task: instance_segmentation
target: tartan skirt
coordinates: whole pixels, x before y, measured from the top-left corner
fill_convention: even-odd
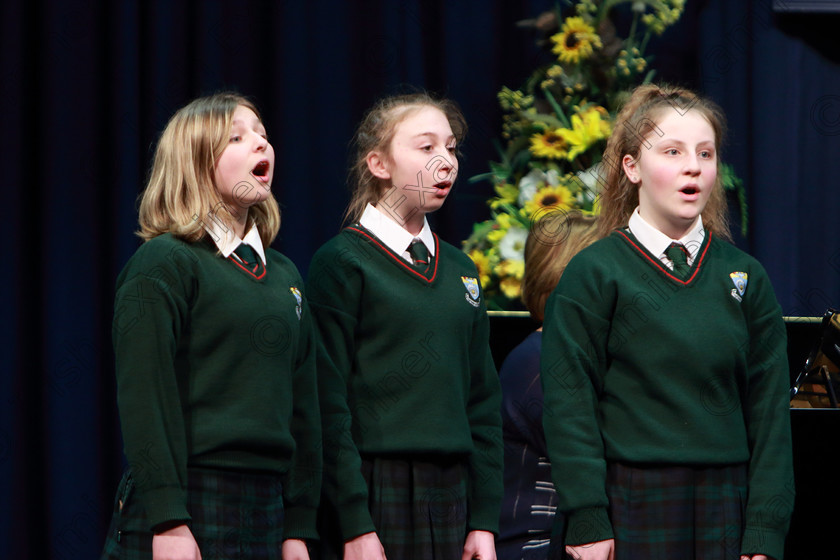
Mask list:
[[[188,469],[187,509],[193,519],[187,523],[196,540],[203,560],[237,560],[242,559],[281,560],[284,512],[280,476],[267,474],[235,473],[204,469]],[[115,500],[112,518],[101,558],[103,560],[150,560],[152,556],[152,534],[143,508],[138,499],[131,471],[127,470],[120,483]]]
[[[739,560],[747,492],[747,464],[716,467],[657,466],[648,468],[617,463],[610,463],[607,474],[607,489],[610,517],[615,537],[615,560]]]
[[[467,533],[467,467],[465,458],[424,460],[413,457],[362,456],[362,473],[368,487],[369,511],[387,558],[397,560],[448,560],[461,559]],[[328,516],[321,514],[321,538],[319,559],[331,560],[343,557],[343,545],[334,533],[335,522]]]

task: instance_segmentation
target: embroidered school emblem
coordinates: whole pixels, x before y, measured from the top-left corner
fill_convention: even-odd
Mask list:
[[[290,291],[295,298],[296,302],[296,306],[295,309],[297,316],[299,320],[301,319],[302,307],[302,295],[299,289],[295,287],[290,287]]]
[[[747,286],[748,280],[748,274],[744,272],[730,272],[730,277],[736,287],[731,290],[732,297],[741,302]]]
[[[465,298],[469,303],[475,307],[479,307],[480,302],[479,294],[480,296],[478,280],[475,278],[462,276],[461,279],[467,291]]]

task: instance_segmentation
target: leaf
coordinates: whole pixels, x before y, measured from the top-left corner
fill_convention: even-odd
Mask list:
[[[551,105],[554,111],[563,123],[565,128],[571,128],[571,124],[560,106],[554,98],[550,91],[546,90],[545,93],[547,99]]]
[[[743,180],[736,175],[734,169],[731,165],[721,162],[720,166],[721,184],[725,192],[734,192],[738,200],[741,219],[741,235],[746,238],[748,231],[748,209],[745,189],[743,184]]]
[[[468,183],[472,184],[486,180],[491,182],[494,176],[492,172],[488,172],[480,174],[473,176],[468,179]]]

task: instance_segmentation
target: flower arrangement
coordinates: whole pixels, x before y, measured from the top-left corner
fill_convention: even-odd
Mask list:
[[[524,273],[524,245],[531,224],[550,211],[577,209],[585,213],[598,213],[599,162],[624,92],[652,79],[654,72],[645,51],[649,39],[675,23],[682,15],[685,0],[567,0],[565,5],[525,23],[533,26],[544,35],[540,43],[553,54],[552,61],[533,72],[521,89],[515,90],[503,87],[497,96],[503,112],[503,148],[499,146],[501,161],[490,163],[490,172],[471,178],[471,182],[490,180],[496,195],[488,201],[493,219],[476,224],[471,235],[464,243],[464,250],[476,263],[489,310],[519,309],[520,284]],[[626,37],[620,37],[610,17],[614,7],[628,3],[632,20]],[[740,188],[740,184],[728,168],[724,168],[724,185]]]

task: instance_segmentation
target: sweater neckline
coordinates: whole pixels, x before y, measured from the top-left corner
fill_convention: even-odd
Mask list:
[[[386,258],[412,277],[419,281],[429,284],[433,283],[437,275],[440,254],[439,237],[432,231],[435,247],[434,256],[431,261],[427,270],[425,273],[421,272],[399,255],[386,246],[382,241],[366,228],[357,223],[344,229],[351,231],[365,238],[382,252]]]
[[[621,237],[646,260],[661,273],[676,283],[685,286],[691,284],[697,277],[701,269],[704,260],[711,243],[712,233],[707,230],[703,243],[698,251],[697,256],[694,261],[689,270],[689,274],[686,279],[682,279],[674,275],[673,271],[664,264],[658,257],[653,255],[645,248],[642,245],[629,230],[623,229],[614,232]]]

